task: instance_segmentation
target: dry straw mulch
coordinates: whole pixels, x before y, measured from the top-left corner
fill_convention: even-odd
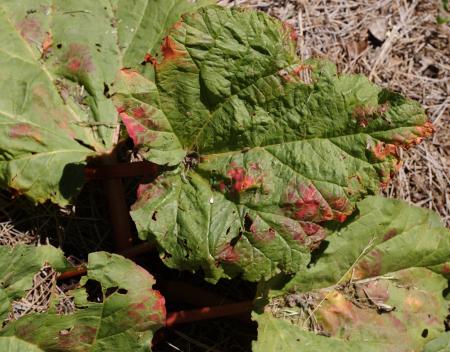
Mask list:
[[[417,147],[403,153],[404,164],[398,176],[385,192],[389,196],[401,198],[417,205],[438,211],[446,224],[450,226],[450,31],[450,25],[438,25],[436,19],[442,9],[440,0],[362,0],[358,1],[328,0],[221,0],[221,4],[227,6],[249,6],[267,12],[294,26],[298,32],[298,54],[305,59],[312,57],[327,57],[336,63],[340,72],[361,73],[369,76],[371,80],[380,85],[392,89],[420,102],[425,108],[436,129],[434,136]]]

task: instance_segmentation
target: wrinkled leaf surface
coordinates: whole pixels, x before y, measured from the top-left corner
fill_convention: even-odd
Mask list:
[[[331,220],[343,221],[354,211],[354,202],[369,193],[376,193],[389,179],[398,166],[398,147],[416,143],[431,132],[424,113],[418,104],[372,84],[363,76],[337,75],[334,66],[325,61],[301,62],[297,56],[293,32],[290,27],[260,12],[223,8],[212,6],[184,16],[175,24],[161,46],[162,60],[153,59],[155,80],[145,78],[135,70],[122,70],[114,98],[122,119],[141,154],[148,160],[169,167],[153,184],[141,186],[132,213],[141,237],[156,240],[162,249],[165,262],[172,267],[190,270],[202,269],[211,280],[242,273],[246,279],[253,280],[271,276],[280,271],[294,273],[309,262],[309,251],[317,246],[326,235],[319,223]]]

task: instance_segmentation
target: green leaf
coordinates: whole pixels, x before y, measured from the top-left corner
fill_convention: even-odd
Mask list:
[[[79,283],[86,286],[69,291],[66,295],[74,298],[75,308],[74,312],[62,315],[56,311],[57,296],[52,297],[53,302],[49,310],[43,313],[25,315],[17,320],[9,321],[5,327],[0,331],[0,337],[14,336],[33,344],[46,351],[150,351],[153,332],[163,326],[165,319],[165,312],[164,299],[158,292],[151,289],[155,282],[151,275],[131,261],[120,256],[103,252],[89,254],[88,275]],[[96,282],[101,286],[101,292],[90,291],[89,285]],[[89,296],[93,294],[98,296],[94,299]]]
[[[0,350],[4,351],[13,352],[43,352],[45,351],[41,349],[36,346],[19,339],[15,337],[0,337]]]
[[[362,342],[352,342],[316,335],[310,332],[300,329],[296,326],[286,321],[275,318],[268,313],[259,315],[255,314],[254,317],[258,324],[258,340],[253,343],[253,352],[279,351],[280,352],[329,352],[357,352],[361,351],[374,352],[384,351],[385,345],[381,340],[377,343],[369,344]]]
[[[324,250],[310,267],[295,275],[282,290],[269,292],[270,299],[263,315],[254,315],[259,326],[259,336],[254,351],[263,351],[264,342],[269,340],[275,329],[283,329],[287,335],[280,344],[279,350],[293,350],[297,338],[309,347],[328,346],[316,350],[330,351],[343,349],[348,345],[349,350],[359,351],[364,345],[364,350],[383,351],[419,351],[428,343],[432,346],[441,346],[443,338],[438,338],[445,330],[444,322],[448,314],[449,304],[443,295],[449,284],[444,275],[448,269],[444,269],[438,264],[444,264],[450,256],[450,231],[441,224],[436,214],[423,209],[412,207],[401,201],[376,197],[369,197],[357,204],[358,212],[355,218],[329,236]],[[443,272],[437,272],[435,268],[441,268]],[[439,342],[430,342],[437,338]]]
[[[402,201],[380,197],[368,197],[357,204],[358,213],[355,219],[333,233],[327,239],[326,248],[317,261],[311,264],[309,269],[305,269],[294,276],[284,289],[288,291],[295,288],[302,291],[306,291],[335,284],[341,278],[349,279],[352,275],[353,279],[362,279],[382,275],[411,267],[432,267],[445,262],[450,258],[450,238],[449,231],[445,229],[438,215],[434,212],[411,206]]]
[[[125,67],[141,68],[147,52],[155,54],[165,33],[179,18],[182,13],[193,10],[209,2],[204,0],[193,5],[185,0],[130,1],[126,0],[73,1],[53,2],[49,0],[0,0],[0,74],[2,78],[0,86],[0,186],[28,196],[37,202],[51,201],[63,205],[67,204],[79,190],[84,182],[83,169],[87,158],[109,152],[117,140],[119,123],[116,109],[110,97],[110,91],[120,70]]]
[[[270,277],[280,271],[287,273],[297,272],[309,262],[309,251],[317,246],[326,234],[320,224],[330,220],[343,220],[354,211],[354,203],[366,195],[376,193],[389,179],[398,166],[398,146],[415,144],[432,132],[423,110],[417,103],[375,86],[362,76],[337,75],[335,67],[327,61],[317,60],[300,62],[290,28],[260,12],[211,6],[185,16],[171,30],[162,47],[163,60],[154,60],[155,78],[153,82],[133,70],[123,71],[114,97],[121,116],[139,151],[147,160],[171,167],[154,182],[139,189],[137,201],[131,212],[141,238],[155,240],[160,246],[165,263],[172,267],[187,270],[202,270],[210,280],[242,274],[245,279],[254,280]]]
[[[426,344],[424,348],[423,352],[449,352],[450,350],[450,333],[446,332],[434,340],[431,341]]]
[[[70,266],[63,255],[62,251],[51,246],[37,246],[39,247],[20,245],[14,247],[4,246],[0,246],[0,322],[6,319],[11,306],[12,301],[16,300],[23,296],[25,292],[31,288],[33,275],[47,262],[50,265],[57,271],[63,271]]]

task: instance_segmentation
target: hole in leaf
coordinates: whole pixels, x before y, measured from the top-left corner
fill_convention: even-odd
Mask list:
[[[230,246],[234,247],[241,237],[242,235],[241,231],[238,236],[234,237],[230,242]]]
[[[253,221],[249,215],[247,214],[245,214],[244,219],[244,227],[245,231],[250,232],[250,229],[253,223]]]
[[[55,46],[59,49],[61,49],[63,45],[60,43]]]
[[[428,329],[424,329],[421,334],[422,337],[425,338],[428,336]]]
[[[122,294],[127,294],[128,292],[128,290],[121,288],[119,288],[117,292],[117,293]]]
[[[109,93],[109,87],[105,82],[104,85],[104,89],[103,93],[105,97],[109,99],[112,96]]]
[[[107,289],[105,293],[105,298],[107,298],[112,295],[112,294],[118,290],[118,287],[111,287]]]
[[[154,211],[152,215],[152,220],[155,221],[157,220],[156,216],[157,216],[158,211]]]
[[[97,281],[89,279],[86,283],[85,286],[86,291],[88,296],[87,300],[91,302],[99,303],[103,302],[103,296],[101,284]]]
[[[231,227],[228,227],[226,231],[226,235],[228,235],[230,233]]]

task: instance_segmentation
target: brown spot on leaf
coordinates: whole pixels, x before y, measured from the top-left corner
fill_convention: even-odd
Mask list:
[[[421,137],[424,138],[431,136],[435,131],[434,127],[431,121],[427,121],[424,125],[416,127],[416,129]]]
[[[165,37],[162,45],[161,46],[161,51],[164,57],[163,62],[164,63],[175,60],[176,59],[182,57],[186,55],[186,52],[177,47],[177,43],[169,36]]]
[[[398,150],[396,145],[392,144],[386,144],[383,142],[378,142],[375,147],[373,147],[372,151],[377,159],[383,161],[387,157],[392,155],[396,157],[398,157]]]
[[[382,263],[382,253],[379,249],[374,249],[366,255],[366,257],[360,261],[358,265],[355,267],[354,274],[354,279],[360,279],[373,277],[381,275]]]
[[[70,350],[78,348],[80,345],[80,343],[87,344],[92,344],[95,340],[97,329],[93,327],[86,325],[79,325],[70,329],[66,329],[59,332],[58,339],[58,346],[65,349]]]
[[[391,229],[386,232],[386,233],[383,237],[383,241],[386,241],[396,236],[398,233],[396,229]]]

